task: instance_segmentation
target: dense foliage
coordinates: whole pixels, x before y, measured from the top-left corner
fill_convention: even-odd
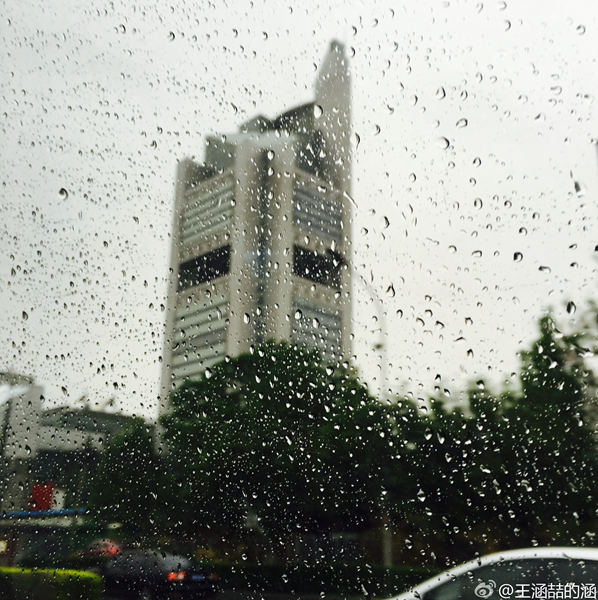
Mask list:
[[[283,561],[290,558],[289,549],[307,534],[362,531],[389,525],[394,532],[394,561],[410,564],[456,561],[495,549],[533,545],[593,545],[597,522],[595,381],[585,359],[592,353],[582,346],[588,331],[569,336],[560,333],[549,315],[540,320],[538,339],[521,355],[520,386],[493,394],[481,380],[472,385],[452,407],[432,397],[424,406],[401,396],[386,404],[374,399],[349,367],[324,367],[315,353],[271,341],[244,355],[223,361],[207,370],[200,381],[188,381],[172,394],[171,411],[161,419],[166,456],[155,455],[150,437],[142,425],[113,441],[103,457],[95,487],[95,505],[105,517],[125,523],[133,530],[159,528],[189,539],[199,539],[208,532],[223,540],[247,540]]]
[[[170,471],[175,474],[177,495],[186,508],[183,514],[187,528],[212,524],[231,535],[240,533],[250,523],[282,552],[296,533],[356,529],[370,526],[379,513],[379,499],[384,465],[391,449],[389,442],[391,428],[384,409],[347,368],[327,369],[321,366],[317,355],[285,344],[267,343],[252,353],[220,363],[206,373],[201,381],[187,382],[172,395],[172,412],[163,419],[165,441],[169,447]]]

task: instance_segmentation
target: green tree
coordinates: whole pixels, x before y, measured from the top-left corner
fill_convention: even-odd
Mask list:
[[[426,412],[411,406],[400,435],[405,442],[395,467],[393,495],[395,506],[393,519],[415,546],[429,556],[443,556],[458,561],[479,553],[505,548],[536,544],[591,544],[596,525],[597,473],[595,412],[587,409],[595,400],[595,378],[584,360],[588,353],[585,347],[593,343],[588,328],[563,336],[549,315],[540,319],[538,337],[521,356],[520,390],[491,393],[483,381],[472,384],[466,392],[467,405],[449,410],[441,401],[432,399]]]
[[[90,482],[90,507],[102,523],[118,522],[123,525],[124,533],[133,536],[151,535],[163,524],[166,516],[162,491],[167,487],[166,476],[161,466],[160,458],[155,454],[151,431],[142,420],[138,418],[136,422],[112,438],[105,450],[101,455],[97,469]]]
[[[540,335],[529,351],[522,353],[521,385],[522,393],[506,413],[512,443],[505,447],[504,457],[506,464],[511,465],[511,484],[510,495],[519,532],[528,539],[548,543],[579,543],[590,518],[595,517],[596,499],[596,446],[589,417],[585,409],[588,400],[587,369],[575,356],[572,339],[559,333],[552,318],[549,314],[539,321]]]
[[[205,372],[202,380],[186,382],[172,394],[170,412],[161,419],[176,481],[175,488],[184,509],[184,529],[207,526],[230,535],[242,533],[249,517],[272,543],[287,546],[295,534],[360,528],[369,525],[379,514],[383,488],[383,469],[392,450],[392,424],[383,406],[370,396],[366,388],[348,367],[324,367],[317,353],[282,343],[267,342],[251,353],[224,360]]]

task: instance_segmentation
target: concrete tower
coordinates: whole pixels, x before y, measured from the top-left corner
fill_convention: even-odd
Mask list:
[[[168,394],[186,379],[199,377],[205,369],[227,355],[234,356],[267,339],[282,340],[318,349],[325,362],[335,362],[351,355],[351,220],[349,198],[351,187],[350,110],[350,79],[343,45],[333,41],[316,80],[314,101],[289,110],[274,119],[258,116],[241,126],[237,134],[207,137],[204,164],[185,159],[178,166],[172,239],[170,280],[162,371],[162,401],[165,408]]]

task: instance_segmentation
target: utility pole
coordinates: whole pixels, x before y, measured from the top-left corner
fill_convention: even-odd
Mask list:
[[[362,282],[368,293],[374,302],[376,306],[377,317],[379,326],[379,339],[378,343],[374,344],[373,349],[379,353],[380,357],[380,376],[378,390],[379,400],[385,403],[388,403],[388,366],[386,336],[386,316],[383,303],[374,287],[362,276],[356,273],[358,276],[352,280]],[[385,519],[382,532],[382,561],[384,566],[389,567],[393,565],[392,556],[392,535],[389,520]]]

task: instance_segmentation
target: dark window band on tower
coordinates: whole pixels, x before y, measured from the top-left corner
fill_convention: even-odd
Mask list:
[[[211,280],[224,275],[228,273],[230,269],[230,245],[227,245],[180,264],[179,269],[179,278],[178,287],[180,291]]]
[[[331,253],[324,255],[308,249],[296,245],[294,246],[293,267],[293,274],[333,288],[340,289],[341,283],[340,270],[343,263],[339,256]]]

